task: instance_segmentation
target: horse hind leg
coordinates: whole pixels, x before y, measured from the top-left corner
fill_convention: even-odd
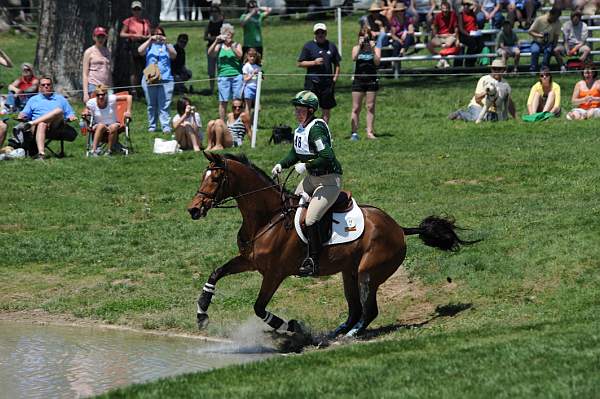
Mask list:
[[[350,329],[346,335],[346,337],[355,337],[363,334],[368,326],[378,315],[378,310],[376,297],[377,293],[378,285],[373,284],[369,272],[361,272],[358,277],[359,283],[360,302],[362,307],[362,315],[359,321]]]
[[[215,292],[216,284],[220,279],[226,276],[251,270],[251,264],[244,258],[240,256],[232,259],[222,266],[214,270],[205,284],[197,302],[197,323],[199,329],[204,329],[208,323],[208,316],[207,311],[210,305],[213,296]]]
[[[358,275],[355,272],[347,271],[342,272],[345,296],[348,306],[348,319],[328,335],[333,338],[339,335],[348,333],[353,326],[361,319],[362,313],[362,306],[359,293]]]

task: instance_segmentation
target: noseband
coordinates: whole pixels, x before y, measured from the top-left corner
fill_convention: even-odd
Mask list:
[[[224,166],[211,166],[207,167],[206,172],[210,171],[223,170],[223,178],[219,181],[217,190],[213,193],[205,192],[199,189],[196,193],[196,196],[200,194],[209,199],[212,200],[213,203],[210,208],[236,208],[236,206],[222,206],[221,204],[231,201],[236,198],[233,197],[218,199],[219,194],[223,191],[224,187],[228,182],[228,175],[227,160],[224,160]]]

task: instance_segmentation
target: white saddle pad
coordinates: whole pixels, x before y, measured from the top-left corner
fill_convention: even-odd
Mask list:
[[[364,231],[364,216],[362,211],[354,199],[352,197],[353,207],[349,212],[341,213],[333,213],[332,232],[331,239],[322,245],[330,245],[350,242],[360,238]],[[300,227],[300,216],[303,208],[297,208],[294,221],[296,231],[301,240],[305,243],[308,242]],[[304,198],[301,198],[299,204],[301,205],[306,202]]]

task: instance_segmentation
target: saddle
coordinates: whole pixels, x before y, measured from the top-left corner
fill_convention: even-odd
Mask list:
[[[332,223],[340,223],[333,219],[333,213],[346,213],[352,210],[354,206],[354,202],[352,199],[352,195],[350,191],[341,191],[334,203],[325,214],[317,223],[318,224],[322,243],[329,241],[332,235]],[[300,212],[300,225],[303,233],[306,233],[305,219],[309,202],[307,200]]]

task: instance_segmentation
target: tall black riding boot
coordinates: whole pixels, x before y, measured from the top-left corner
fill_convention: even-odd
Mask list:
[[[319,269],[319,256],[322,244],[318,222],[310,226],[307,226],[306,230],[306,234],[308,241],[308,252],[307,256],[303,261],[299,269],[298,275],[302,277],[309,276],[314,276],[318,275]]]

